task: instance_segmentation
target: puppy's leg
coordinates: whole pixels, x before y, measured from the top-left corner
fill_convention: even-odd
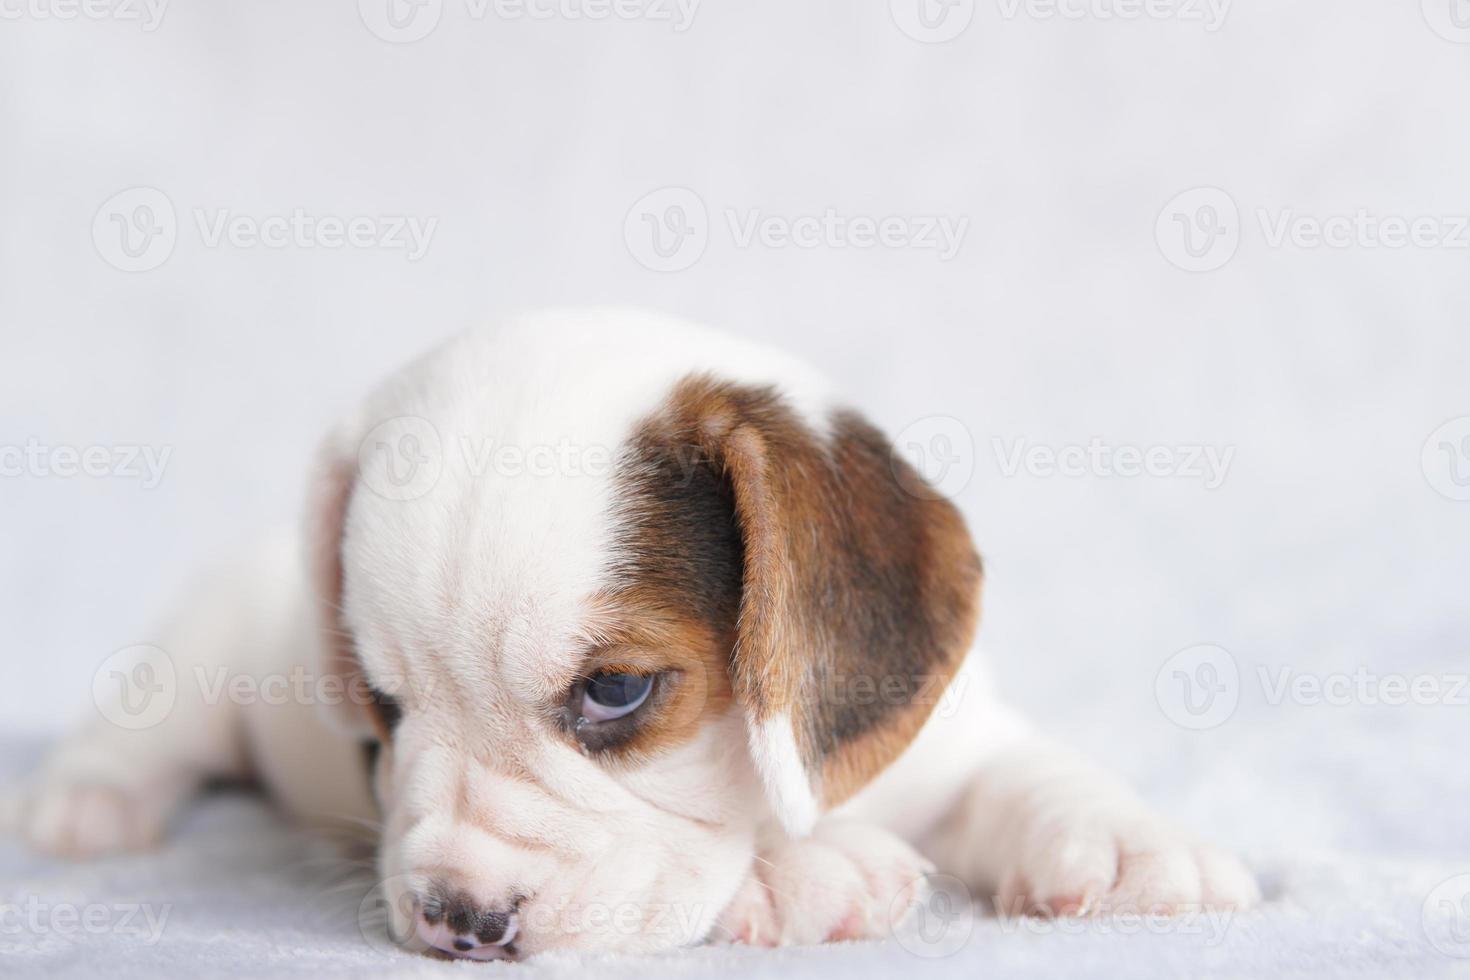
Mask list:
[[[202,588],[158,639],[157,650],[139,666],[110,665],[94,687],[98,704],[88,706],[88,719],[50,753],[37,774],[6,805],[6,818],[38,849],[65,856],[84,857],[145,847],[159,840],[172,814],[210,777],[245,777],[247,771],[239,708],[218,682],[243,668],[241,659],[259,634],[251,625],[254,595],[233,575]]]
[[[830,818],[821,821],[808,839],[784,839],[761,850],[745,883],[718,921],[710,940],[775,946],[888,936],[918,898],[933,865],[899,837],[870,823]]]
[[[1245,908],[1259,901],[1260,894],[1253,876],[1234,856],[1199,842],[1169,823],[1113,777],[1077,754],[1040,736],[1032,735],[1018,722],[1008,743],[997,748],[982,765],[960,801],[925,847],[943,871],[952,872],[997,901],[1001,915],[1032,913],[1073,914],[1197,909],[1202,906]]]

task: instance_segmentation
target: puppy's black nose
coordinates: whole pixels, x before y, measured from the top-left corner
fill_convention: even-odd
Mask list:
[[[416,928],[419,938],[431,947],[452,956],[476,959],[497,959],[512,958],[515,954],[513,943],[518,933],[519,925],[516,910],[519,900],[503,908],[493,908],[478,903],[464,891],[451,891],[435,886],[420,902]]]

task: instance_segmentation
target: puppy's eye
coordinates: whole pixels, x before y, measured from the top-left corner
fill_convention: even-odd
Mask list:
[[[610,721],[629,715],[647,700],[654,685],[655,676],[624,673],[598,673],[590,677],[585,684],[580,711],[583,718],[592,723]]]
[[[391,735],[401,719],[402,711],[400,704],[395,698],[375,688],[370,688],[371,700],[369,708],[377,724],[381,735],[386,737]]]

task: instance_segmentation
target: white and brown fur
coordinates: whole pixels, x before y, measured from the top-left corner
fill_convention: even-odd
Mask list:
[[[82,856],[152,844],[181,803],[209,776],[252,776],[294,816],[381,819],[378,865],[398,936],[411,946],[488,959],[566,948],[650,951],[708,940],[782,944],[885,935],[894,905],[935,866],[1012,909],[1075,913],[1130,907],[1247,906],[1259,898],[1253,878],[1234,858],[1194,842],[1094,766],[1039,736],[992,696],[970,652],[978,619],[981,566],[959,513],[894,456],[882,435],[832,397],[820,376],[786,356],[692,325],[634,313],[579,311],[537,315],[455,339],[393,378],[327,440],[312,488],[306,551],[278,542],[194,595],[159,642],[178,665],[179,699],[163,723],[131,732],[98,720],[57,749],[22,804],[21,829],[39,847]],[[333,706],[209,703],[188,681],[196,665],[261,676],[303,665],[369,694]],[[439,436],[441,473],[428,491],[405,501],[373,492],[392,460],[361,445],[374,427],[401,418],[426,420]],[[654,693],[632,721],[611,733],[577,725],[568,692],[596,669],[660,674]],[[505,474],[475,466],[465,447],[561,446],[608,451],[600,471]],[[369,775],[360,761],[364,738],[380,746]],[[943,694],[957,710],[933,711]]]

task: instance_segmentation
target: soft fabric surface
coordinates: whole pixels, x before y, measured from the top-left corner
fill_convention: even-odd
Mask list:
[[[1470,861],[1402,859],[1312,848],[1311,832],[1287,831],[1273,843],[1271,827],[1288,821],[1304,829],[1329,818],[1367,835],[1402,831],[1399,843],[1410,850],[1421,829],[1412,818],[1392,828],[1426,794],[1427,766],[1383,752],[1378,726],[1367,719],[1333,750],[1356,749],[1378,779],[1320,779],[1328,763],[1318,743],[1257,725],[1259,754],[1219,772],[1189,800],[1169,794],[1176,809],[1195,810],[1215,837],[1255,837],[1246,852],[1267,893],[1264,908],[1246,914],[1163,923],[1093,920],[1057,923],[999,920],[983,912],[934,920],[933,944],[895,941],[772,950],[724,946],[693,949],[657,958],[551,955],[516,964],[442,963],[391,949],[376,926],[369,874],[355,873],[335,845],[283,825],[260,799],[237,793],[210,795],[185,815],[173,840],[160,852],[80,865],[43,860],[8,840],[0,844],[1,976],[42,977],[361,976],[447,976],[458,971],[507,971],[525,977],[605,978],[769,976],[842,978],[1127,976],[1413,977],[1470,976],[1470,915],[1425,902],[1443,881],[1470,870]],[[34,759],[36,744],[11,742],[0,761],[7,779]],[[1302,795],[1290,801],[1277,800],[1278,778],[1290,769]],[[1183,753],[1160,761],[1159,775],[1195,771]],[[1256,802],[1268,812],[1254,821],[1246,816]]]

